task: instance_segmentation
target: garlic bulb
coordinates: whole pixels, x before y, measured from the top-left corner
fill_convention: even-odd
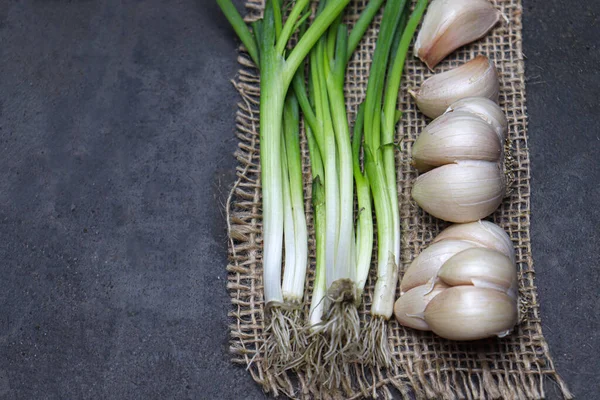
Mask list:
[[[452,163],[457,160],[472,160],[495,161],[499,160],[503,149],[503,143],[499,139],[492,125],[474,113],[463,111],[454,111],[438,117],[423,130],[413,145],[412,150],[412,157],[415,167],[420,171],[426,171],[433,167]]]
[[[446,72],[434,75],[426,80],[416,92],[409,92],[414,98],[420,111],[430,118],[435,118],[443,114],[452,103],[467,97],[484,97],[497,102],[499,94],[499,84],[498,75],[494,63],[484,56],[480,55],[459,67]]]
[[[430,5],[424,18],[422,26],[415,43],[414,50],[415,54],[431,69],[454,50],[482,37],[499,21],[501,13],[492,6],[488,0],[434,0]]]
[[[419,176],[415,181],[412,191],[412,196],[418,205],[433,216],[452,222],[471,222],[485,217],[493,212],[501,203],[506,190],[506,180],[500,164],[484,161],[456,161],[456,163],[444,165]]]
[[[505,141],[507,136],[508,124],[506,117],[500,107],[493,101],[487,98],[481,97],[468,97],[452,103],[445,113],[446,114],[454,112],[468,112],[476,115],[491,125],[500,139],[501,143]]]
[[[431,245],[421,252],[412,262],[406,271],[400,285],[401,294],[417,286],[425,284],[437,275],[439,270],[445,262],[453,256],[467,249],[482,246],[476,243],[460,240],[445,240]]]
[[[514,248],[511,240],[506,232],[499,226],[491,222],[483,220],[472,222],[452,225],[445,229],[438,235],[434,238],[432,243],[435,243],[446,240],[463,240],[477,243],[484,247],[498,251],[508,257],[514,265],[516,261]]]
[[[442,337],[454,340],[474,340],[494,336],[502,337],[510,333],[518,318],[518,290],[517,273],[512,246],[507,234],[499,226],[487,221],[478,221],[473,223],[453,225],[441,232],[434,240],[432,244],[421,252],[410,265],[401,282],[401,295],[394,305],[394,314],[401,325],[421,330],[430,330]]]
[[[423,285],[415,287],[403,294],[394,304],[394,314],[401,325],[421,330],[431,330],[424,319],[424,312],[429,302],[444,290],[449,287],[443,283],[438,283],[432,289],[431,285]]]
[[[452,340],[475,340],[493,336],[503,337],[510,333],[513,326],[517,323],[518,315],[516,302],[506,294],[500,291],[470,286],[456,286],[444,290],[430,301],[425,310],[424,315],[425,321],[432,331],[442,337]]]
[[[511,259],[499,252],[491,249],[481,248],[471,248],[456,254],[446,261],[440,269],[437,276],[445,283],[452,286],[465,285],[472,285],[476,287],[488,288],[498,290],[503,292],[516,299],[517,279],[517,272],[514,264]]]

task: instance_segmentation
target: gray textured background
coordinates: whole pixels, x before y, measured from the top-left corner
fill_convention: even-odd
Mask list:
[[[237,96],[229,81],[237,73],[235,37],[212,0],[106,0],[102,1],[0,0],[0,288],[0,399],[185,399],[210,399],[264,398],[260,389],[244,370],[228,362],[228,296],[225,289],[226,239],[223,202],[234,175],[234,115]],[[593,399],[600,392],[598,292],[600,145],[598,114],[600,52],[598,48],[600,2],[595,0],[567,3],[556,0],[524,0],[524,26],[533,193],[532,236],[544,329],[558,369],[579,399]]]

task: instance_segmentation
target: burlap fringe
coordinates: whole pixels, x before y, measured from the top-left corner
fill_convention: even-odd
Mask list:
[[[238,61],[242,67],[234,84],[241,96],[236,119],[238,146],[235,156],[238,161],[236,172],[237,177],[227,202],[227,220],[230,243],[227,287],[232,300],[231,348],[233,362],[245,366],[253,378],[268,393],[296,398],[344,398],[355,399],[367,397],[434,399],[545,399],[545,382],[548,377],[555,382],[565,399],[573,398],[566,385],[557,373],[542,333],[529,237],[530,191],[529,155],[527,147],[524,72],[521,32],[521,0],[492,0],[509,21],[496,27],[488,37],[459,51],[437,68],[436,73],[452,68],[479,54],[485,54],[496,62],[501,81],[501,104],[509,120],[509,135],[514,157],[514,179],[513,190],[492,218],[510,234],[515,245],[520,273],[521,323],[513,334],[506,338],[472,343],[457,343],[441,339],[432,334],[405,329],[392,320],[388,325],[388,339],[393,348],[394,366],[386,371],[354,364],[349,366],[355,385],[342,387],[338,392],[325,391],[308,381],[302,373],[288,372],[276,374],[266,369],[263,361],[265,316],[262,288],[261,245],[261,212],[258,120],[259,76],[242,48]],[[407,89],[416,87],[431,74],[418,59],[408,57],[401,91],[400,106],[404,113],[396,137],[402,149],[397,155],[400,207],[402,226],[402,272],[414,258],[445,225],[419,209],[409,195],[416,173],[410,165],[411,144],[427,122],[407,97]],[[349,64],[346,88],[349,116],[353,120],[356,107],[363,99],[379,20],[369,31]],[[311,232],[311,265],[314,270],[314,249],[310,200],[310,174],[306,142],[303,137],[302,143],[307,216]],[[373,279],[369,279],[360,311],[362,323],[367,316],[373,289]],[[354,0],[348,8],[346,19],[348,23],[354,22],[367,1]],[[248,20],[257,18],[262,10],[262,0],[247,0]],[[308,289],[313,285],[312,269],[306,284]],[[307,315],[309,298],[303,310]]]

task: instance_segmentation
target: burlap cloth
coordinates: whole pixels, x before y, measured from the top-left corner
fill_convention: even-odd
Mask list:
[[[437,73],[456,67],[478,54],[485,54],[496,63],[501,82],[500,103],[508,118],[510,140],[515,163],[513,190],[491,218],[508,232],[515,246],[519,271],[522,320],[513,334],[505,338],[471,343],[457,343],[441,339],[432,334],[403,328],[392,319],[389,323],[389,336],[397,366],[388,371],[367,371],[367,384],[343,395],[350,398],[379,395],[387,397],[405,395],[418,398],[443,399],[536,399],[545,398],[546,377],[553,378],[566,398],[572,398],[567,388],[556,372],[542,333],[530,241],[530,179],[522,40],[521,0],[492,0],[505,17],[485,38],[454,53],[436,68]],[[241,68],[234,84],[241,96],[237,114],[237,178],[227,204],[228,228],[230,240],[227,288],[231,296],[231,351],[234,363],[242,364],[266,392],[300,398],[315,397],[303,376],[294,374],[276,377],[264,368],[262,358],[263,332],[265,320],[262,281],[261,250],[261,202],[258,127],[259,81],[257,73],[242,48],[239,59]],[[401,276],[412,260],[446,224],[421,211],[410,197],[411,189],[417,173],[410,165],[411,146],[427,121],[409,98],[408,90],[416,88],[432,73],[413,55],[412,46],[404,71],[399,103],[404,115],[398,125],[396,138],[402,149],[397,152],[398,180],[402,233]],[[346,92],[349,119],[353,121],[358,104],[364,99],[371,60],[377,36],[379,17],[367,33],[347,69]],[[307,217],[311,231],[311,267],[307,287],[311,286],[314,267],[314,246],[312,229],[310,172],[307,147],[303,139],[305,193]],[[346,10],[346,23],[353,23],[367,1],[353,0]],[[262,11],[262,0],[247,0],[248,20],[256,19]],[[366,317],[371,302],[373,279],[367,285],[363,304],[360,310],[362,318]]]

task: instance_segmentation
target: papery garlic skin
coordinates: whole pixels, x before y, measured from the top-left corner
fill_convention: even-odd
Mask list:
[[[430,285],[423,285],[415,287],[408,291],[398,298],[394,305],[394,315],[401,325],[420,330],[431,330],[424,319],[424,312],[430,301],[448,287],[443,283],[439,283],[434,286]]]
[[[431,69],[457,48],[483,37],[500,19],[501,13],[493,7],[489,0],[433,0],[429,6],[414,46],[414,53]]]
[[[417,286],[424,285],[437,276],[439,270],[445,262],[453,256],[467,249],[482,246],[477,243],[459,240],[448,240],[436,243],[429,246],[420,253],[412,262],[406,271],[400,284],[401,294]]]
[[[506,181],[503,170],[499,163],[495,163],[483,161],[457,161],[456,163],[444,165],[419,176],[416,180],[412,189],[412,196],[418,205],[430,214],[436,217],[447,221],[461,223],[474,221],[484,218],[496,210],[501,203],[506,190]]]
[[[412,147],[412,158],[415,166],[421,173],[434,167],[452,163],[458,160],[469,160],[498,161],[502,155],[503,143],[497,135],[492,125],[472,112],[459,111],[444,114],[433,121],[422,131]]]
[[[443,338],[460,341],[481,339],[493,336],[504,336],[517,324],[518,316],[517,305],[513,298],[500,291],[470,286],[456,286],[444,290],[430,301],[425,310],[424,315],[425,321],[432,331]]]
[[[445,229],[433,239],[432,243],[436,243],[445,240],[463,240],[477,243],[484,247],[498,251],[510,258],[514,265],[516,261],[515,251],[513,244],[507,233],[499,226],[489,221],[480,220],[474,222],[459,224],[454,224]]]
[[[499,95],[499,83],[498,74],[494,63],[485,56],[480,55],[464,64],[451,70],[434,75],[423,82],[420,88],[416,91],[411,93],[420,111],[430,118],[435,118],[443,114],[455,102],[466,97],[485,97],[497,103]]]
[[[504,143],[507,137],[508,129],[508,122],[504,113],[497,103],[487,98],[481,97],[467,97],[452,103],[446,111],[444,115],[455,112],[468,112],[476,115],[491,125],[497,134],[501,142]]]

